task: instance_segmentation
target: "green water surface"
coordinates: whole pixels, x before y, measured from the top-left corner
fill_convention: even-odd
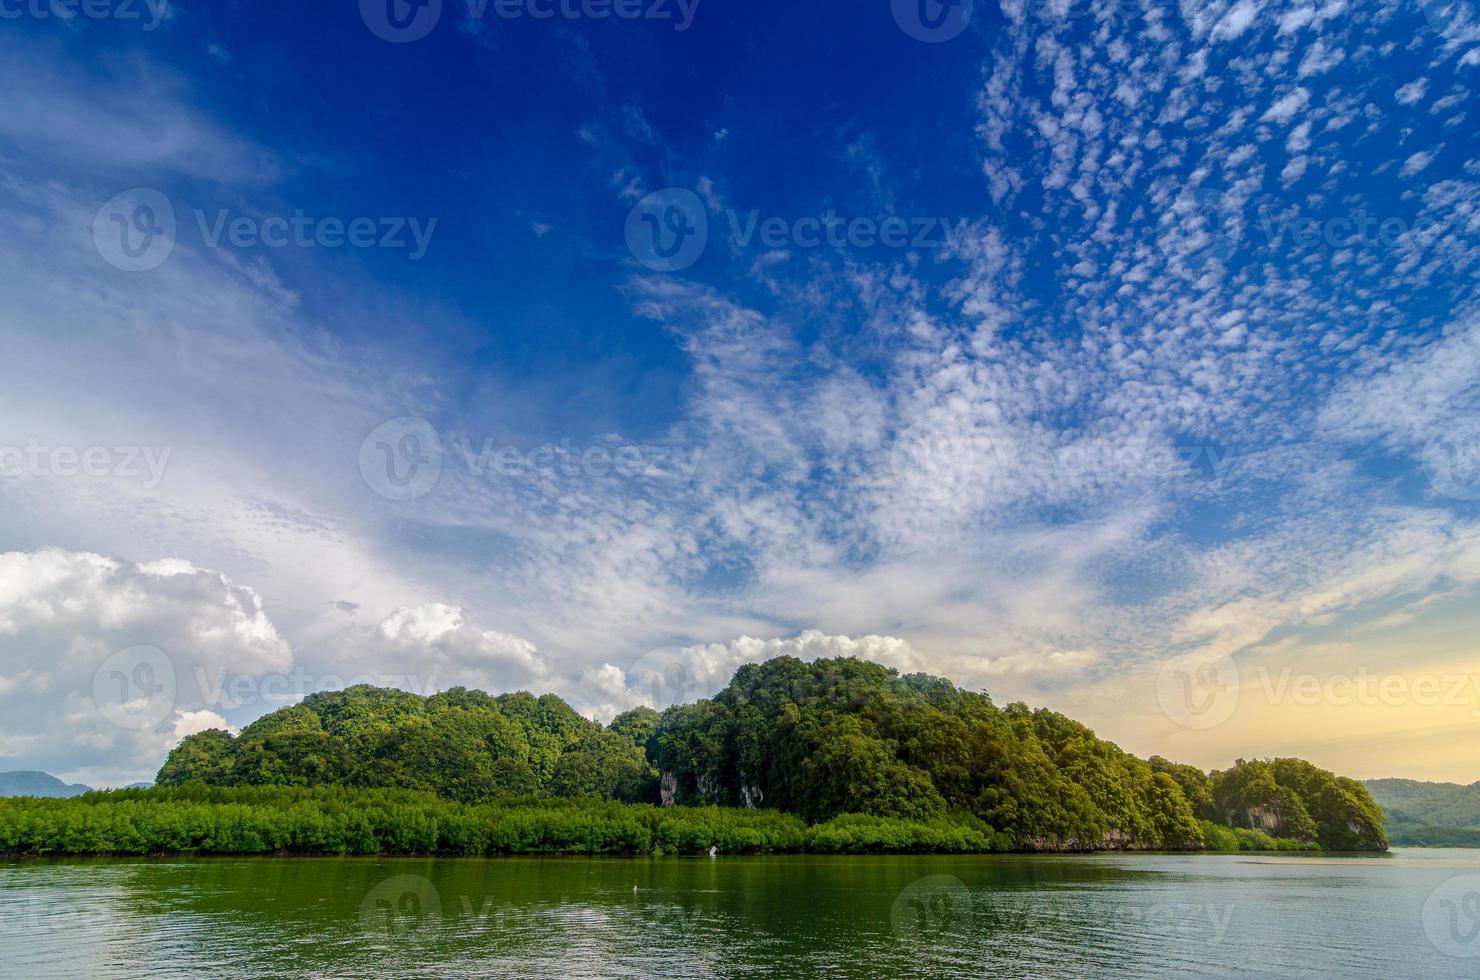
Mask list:
[[[121,859],[26,861],[0,864],[0,975],[8,977],[568,977],[797,977],[1314,975],[1480,977],[1480,850],[1405,850],[1373,858],[1182,855],[827,857],[396,859]]]

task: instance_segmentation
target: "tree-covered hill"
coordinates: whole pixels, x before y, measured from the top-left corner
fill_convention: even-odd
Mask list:
[[[1480,846],[1480,782],[1468,785],[1416,781],[1407,779],[1376,779],[1364,781],[1365,786],[1387,815],[1389,833],[1394,843],[1428,846]]]
[[[342,691],[312,694],[299,704],[265,715],[233,737],[222,730],[209,730],[183,739],[158,772],[157,785],[166,786],[195,781],[217,786],[321,786],[391,787],[426,790],[463,804],[522,795],[578,796],[635,801],[655,795],[656,779],[637,744],[619,728],[586,720],[553,693],[538,697],[522,692],[493,696],[459,687],[425,698],[397,690],[360,685]]]
[[[425,790],[465,805],[518,796],[575,797],[630,802],[776,809],[818,824],[847,813],[927,822],[950,817],[983,826],[999,845],[1022,849],[1199,848],[1208,839],[1210,820],[1239,830],[1242,845],[1273,835],[1301,845],[1368,850],[1385,848],[1381,813],[1361,786],[1296,759],[1246,763],[1212,774],[1161,759],[1139,760],[1063,715],[1017,703],[998,708],[986,694],[963,691],[946,680],[849,658],[807,662],[785,657],[743,667],[716,697],[658,713],[645,707],[629,711],[606,726],[582,718],[556,695],[489,694],[457,688],[429,698],[365,686],[316,695],[260,719],[235,736],[214,730],[184,738],[159,771],[158,785],[390,787]]]

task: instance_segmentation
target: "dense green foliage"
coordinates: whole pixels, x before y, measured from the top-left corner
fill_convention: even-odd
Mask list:
[[[180,787],[93,793],[70,799],[17,798],[0,801],[0,852],[32,855],[186,853],[215,854],[444,854],[477,855],[535,853],[705,853],[712,846],[725,853],[807,851],[830,852],[983,852],[1006,845],[975,820],[920,822],[848,816],[811,826],[795,816],[777,811],[632,805],[589,799],[517,798],[490,804],[465,805],[419,791],[322,787],[207,787],[195,784]]]
[[[459,687],[427,698],[404,692],[361,685],[343,691],[312,694],[300,704],[271,713],[248,726],[235,738],[217,729],[186,737],[167,759],[156,780],[161,787],[196,782],[217,786],[341,786],[422,789],[464,804],[532,794],[640,801],[656,798],[656,773],[647,765],[642,747],[616,727],[606,728],[579,715],[555,694],[536,697],[524,692],[493,696]]]
[[[1480,782],[1468,785],[1426,782],[1403,779],[1365,780],[1364,785],[1386,814],[1388,835],[1392,843],[1409,845],[1471,847],[1480,846]]]
[[[1191,807],[1175,781],[1062,715],[1017,704],[998,709],[985,694],[966,692],[941,679],[924,675],[900,676],[890,668],[847,658],[809,663],[786,657],[740,668],[729,685],[712,699],[667,710],[661,718],[649,750],[655,766],[676,779],[676,801],[725,805],[764,804],[820,821],[848,812],[927,820],[958,812],[971,813],[1024,849],[1082,849],[1112,846],[1179,848],[1200,846],[1202,836]]]
[[[1294,759],[1248,762],[1211,774],[1157,757],[1140,760],[1063,715],[1017,703],[998,708],[985,693],[965,692],[943,679],[847,658],[809,662],[787,657],[742,667],[716,697],[658,712],[640,707],[604,726],[582,718],[555,695],[489,694],[457,688],[428,698],[365,686],[318,694],[260,719],[237,735],[212,730],[183,739],[159,772],[158,785],[342,787],[416,790],[490,813],[509,812],[509,799],[527,797],[680,804],[710,814],[757,809],[796,815],[810,849],[851,850],[897,840],[906,850],[929,838],[940,849],[1083,850],[1105,848],[1153,849],[1322,847],[1384,849],[1383,816],[1361,785]],[[623,838],[633,850],[670,847],[668,840]],[[1233,830],[1207,842],[1213,824]],[[478,847],[504,851],[502,842]]]
[[[1212,773],[1209,779],[1213,819],[1228,826],[1261,830],[1303,842],[1318,842],[1324,849],[1352,851],[1386,850],[1388,842],[1384,830],[1384,815],[1362,784],[1352,779],[1339,777],[1299,759],[1275,759],[1271,761],[1238,761],[1232,769]]]
[[[1200,822],[1204,835],[1205,848],[1210,851],[1225,852],[1247,851],[1320,850],[1320,844],[1281,837],[1273,837],[1261,830],[1227,826],[1204,820]]]

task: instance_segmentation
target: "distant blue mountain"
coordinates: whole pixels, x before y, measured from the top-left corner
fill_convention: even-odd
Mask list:
[[[71,797],[92,791],[91,787],[80,784],[67,784],[47,773],[36,771],[0,772],[0,797],[19,796],[48,797]]]

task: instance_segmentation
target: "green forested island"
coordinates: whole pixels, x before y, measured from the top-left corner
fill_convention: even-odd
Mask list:
[[[1361,784],[1296,759],[1239,762],[1212,774],[1160,758],[1137,759],[1062,714],[1017,703],[998,708],[985,693],[965,692],[946,680],[847,658],[810,662],[785,657],[742,667],[715,698],[666,709],[634,708],[604,726],[582,717],[556,695],[488,694],[458,687],[430,697],[365,686],[318,694],[259,719],[234,736],[216,729],[182,739],[159,771],[156,789],[87,794],[73,800],[0,800],[0,850],[12,853],[198,852],[381,853],[669,852],[814,850],[1067,851],[1111,849],[1386,849],[1383,814]]]

